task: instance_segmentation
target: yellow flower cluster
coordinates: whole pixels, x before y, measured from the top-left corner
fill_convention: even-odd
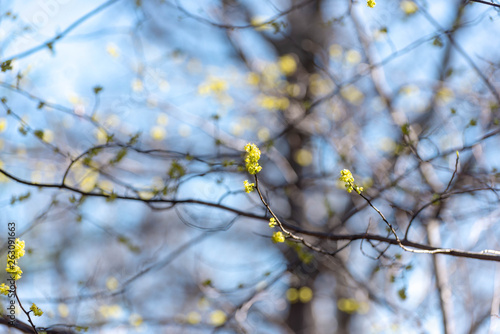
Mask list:
[[[275,243],[281,243],[285,242],[285,235],[280,231],[276,232],[274,232],[271,238],[272,242]],[[272,228],[276,227],[277,223],[276,219],[273,217],[271,217],[269,221],[269,227]]]
[[[300,302],[305,303],[307,303],[312,300],[313,296],[313,292],[312,289],[306,286],[304,286],[299,289],[295,288],[289,288],[286,292],[286,296],[288,300],[292,303]]]
[[[259,102],[260,106],[266,109],[271,110],[286,110],[290,106],[290,102],[288,98],[284,97],[278,97],[264,94],[260,96]]]
[[[371,8],[375,7],[376,3],[375,1],[371,0],[367,0],[367,6]]]
[[[295,73],[297,68],[297,64],[293,55],[289,54],[288,54],[279,58],[278,64],[279,66],[281,71],[286,75],[291,75]]]
[[[361,314],[365,314],[369,311],[370,305],[366,302],[362,301],[360,302],[353,298],[342,298],[338,300],[337,305],[338,309],[343,312],[350,314],[357,313]]]
[[[252,143],[247,143],[249,144],[245,145],[245,150],[247,153],[245,157],[246,168],[249,173],[253,175],[256,174],[261,171],[262,167],[260,166],[258,162],[260,158],[261,152],[258,147],[254,144]]]
[[[25,248],[25,242],[20,240],[16,238],[13,246],[11,240],[9,240],[9,251],[7,255],[7,264],[6,271],[11,275],[14,280],[20,279],[23,272],[18,265],[18,259],[25,255],[24,246]]]
[[[409,16],[417,12],[418,10],[418,6],[415,2],[407,0],[405,0],[400,3],[400,7],[404,13],[408,16]]]
[[[30,308],[31,311],[33,311],[33,314],[36,316],[40,316],[44,313],[43,312],[40,308],[37,307],[35,303],[34,302]]]
[[[248,180],[245,180],[244,183],[244,188],[247,193],[249,193],[253,191],[255,186],[255,184],[253,183],[249,183]]]
[[[272,238],[272,242],[275,243],[283,243],[285,241],[285,237],[281,231],[273,233]]]
[[[363,187],[361,187],[357,186],[354,182],[354,178],[349,170],[345,169],[340,171],[341,176],[339,178],[340,181],[345,183],[345,186],[347,190],[347,192],[351,193],[353,189],[354,190],[359,194],[364,190]]]
[[[198,89],[198,93],[201,95],[206,95],[212,93],[217,94],[215,95],[224,93],[228,89],[226,81],[222,79],[213,77],[208,79],[205,83],[201,84]]]
[[[3,282],[0,286],[0,294],[8,295],[10,290],[9,291],[9,286],[8,286],[4,283]]]

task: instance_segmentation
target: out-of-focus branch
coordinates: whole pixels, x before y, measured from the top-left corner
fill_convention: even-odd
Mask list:
[[[0,325],[6,326],[10,328],[14,328],[23,333],[33,334],[34,332],[33,328],[30,324],[17,320],[12,324],[12,320],[7,316],[3,315],[4,316],[0,316]],[[43,333],[52,334],[72,334],[77,333],[69,328],[36,328],[43,331]],[[70,327],[72,326],[67,326]]]
[[[470,2],[475,2],[484,4],[495,7],[500,8],[500,4],[492,3],[494,2],[489,2],[481,0],[470,0]]]
[[[100,6],[94,9],[77,20],[69,26],[67,28],[50,39],[30,49],[6,58],[5,60],[0,60],[0,63],[11,60],[24,58],[41,50],[49,47],[50,49],[54,43],[61,39],[73,30],[78,26],[87,20],[119,0],[111,0],[106,2]]]
[[[405,250],[413,253],[434,254],[443,254],[452,256],[500,262],[500,251],[492,250],[485,250],[478,252],[471,252],[454,249],[433,247],[428,245],[413,242],[406,240],[402,240],[393,232],[395,239],[379,235],[366,233],[352,234],[337,234],[309,231],[296,226],[291,225],[281,221],[283,227],[298,233],[315,237],[320,239],[333,240],[346,240],[350,241],[361,240],[375,240],[394,245],[398,245]],[[153,204],[168,204],[168,207],[157,208],[151,207],[157,210],[165,210],[171,208],[176,205],[187,204],[197,204],[217,208],[243,216],[267,221],[269,219],[264,215],[260,215],[226,206],[221,204],[193,199],[185,199],[181,200],[173,199],[144,199],[137,197],[101,193],[85,192],[80,189],[69,186],[65,184],[50,184],[34,183],[20,179],[0,168],[0,173],[13,180],[21,184],[39,188],[58,189],[65,189],[80,194],[84,196],[136,201],[142,202],[148,205]],[[368,198],[361,194],[362,197],[369,202],[370,206],[376,210],[381,216],[388,226],[392,226],[381,212],[373,206]],[[310,245],[308,247],[315,250],[317,247],[305,241]],[[302,243],[303,238],[294,234],[299,239],[295,239]],[[332,252],[322,251],[321,253],[329,254]],[[447,197],[453,195],[448,192]]]
[[[176,8],[180,11],[185,15],[202,23],[210,25],[218,28],[235,30],[236,29],[242,29],[255,28],[256,24],[237,25],[225,24],[214,22],[208,19],[194,14],[185,9],[181,4],[179,0],[175,0]],[[262,26],[273,23],[273,22],[282,17],[287,15],[292,12],[315,2],[318,0],[307,0],[295,5],[290,7],[286,10],[282,11],[274,16],[270,19],[264,22],[259,22],[258,26]]]
[[[496,265],[495,272],[494,289],[491,304],[491,310],[489,316],[491,317],[490,326],[488,333],[493,334],[498,329],[498,325],[500,321],[499,317],[500,301],[500,265]]]
[[[498,92],[491,82],[479,68],[468,54],[456,41],[453,35],[454,30],[450,31],[445,30],[430,14],[425,8],[424,6],[419,6],[419,7],[427,20],[441,32],[447,33],[446,35],[451,44],[464,59],[469,65],[476,73],[481,79],[487,87],[498,103],[500,103],[500,96]]]
[[[446,264],[445,259],[436,255],[433,255],[433,262],[434,270],[439,297],[442,315],[443,328],[445,334],[451,334],[455,333],[455,327],[456,329],[453,313],[452,291],[449,284],[448,271]],[[439,227],[437,220],[431,220],[427,225],[427,233],[430,246],[439,245],[441,242]]]

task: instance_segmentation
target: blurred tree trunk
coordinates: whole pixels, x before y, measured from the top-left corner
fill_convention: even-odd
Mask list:
[[[295,108],[299,105],[304,106],[315,99],[309,87],[309,78],[315,74],[320,74],[316,63],[323,57],[322,53],[327,50],[331,36],[325,36],[321,8],[323,1],[319,0],[312,3],[299,12],[288,15],[288,25],[281,35],[281,39],[269,41],[274,45],[277,55],[281,57],[288,54],[296,55],[299,65],[299,70],[287,79],[292,83],[298,83],[308,88],[301,101],[291,106]],[[303,166],[295,160],[301,149],[312,150],[311,137],[301,126],[292,125],[292,121],[286,125],[290,128],[285,137],[289,153],[287,157],[297,176],[297,180],[288,190],[288,201],[290,208],[291,223],[304,227],[308,227],[307,218],[305,212],[306,207],[305,198],[307,198],[305,176],[314,172],[313,167]],[[315,324],[311,302],[307,303],[296,302],[291,304],[286,322],[290,329],[296,334],[317,333],[318,329]],[[298,286],[307,286],[314,291],[316,279],[319,273],[318,265],[301,264],[296,270],[296,275],[298,279]],[[343,313],[338,318],[338,333],[348,333],[350,315]],[[300,118],[306,116],[310,111],[302,106]],[[292,263],[297,260],[295,254],[290,254],[287,259]],[[343,295],[342,288],[338,286],[334,293],[338,296]],[[285,110],[283,119],[289,119],[286,114],[290,111]],[[296,5],[302,2],[297,0],[292,3]],[[338,315],[332,313],[332,317]]]

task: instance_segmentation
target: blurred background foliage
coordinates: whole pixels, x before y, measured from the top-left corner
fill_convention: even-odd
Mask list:
[[[2,223],[16,221],[17,235],[26,242],[28,253],[22,260],[23,277],[18,283],[19,297],[27,303],[35,302],[46,313],[35,324],[51,332],[144,333],[493,333],[500,331],[499,254],[489,250],[499,250],[499,200],[497,184],[499,166],[499,11],[495,6],[467,1],[379,0],[373,9],[362,1],[336,0],[144,0],[78,1],[72,0],[0,1],[0,199]],[[289,239],[284,243],[272,243],[268,213],[256,193],[245,194],[243,181],[252,179],[243,168],[244,144],[254,141],[262,151],[259,186],[276,215],[315,249]],[[360,195],[347,193],[337,178],[344,167],[352,171],[365,196],[380,209],[407,246],[413,249],[456,248],[452,256],[408,253],[398,246],[383,220]]]

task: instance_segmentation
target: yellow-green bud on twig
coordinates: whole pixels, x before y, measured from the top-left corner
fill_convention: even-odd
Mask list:
[[[33,311],[33,314],[36,316],[41,316],[43,313],[44,312],[33,303],[31,307],[30,308],[31,311]]]
[[[247,193],[249,193],[253,191],[255,186],[255,184],[253,183],[249,183],[248,180],[245,180],[244,183],[244,188]]]
[[[285,237],[281,231],[273,233],[272,238],[273,243],[283,243],[285,241]]]
[[[260,166],[258,162],[260,158],[261,152],[258,147],[254,144],[252,143],[247,143],[249,144],[245,145],[245,150],[247,153],[245,157],[246,168],[249,173],[253,175],[256,174],[261,171],[262,167]]]
[[[351,172],[347,169],[344,169],[340,171],[341,177],[340,175],[339,180],[345,183],[345,187],[347,191],[347,192],[351,193],[353,189],[354,190],[359,194],[364,190],[363,187],[360,187],[355,184],[354,179]]]

